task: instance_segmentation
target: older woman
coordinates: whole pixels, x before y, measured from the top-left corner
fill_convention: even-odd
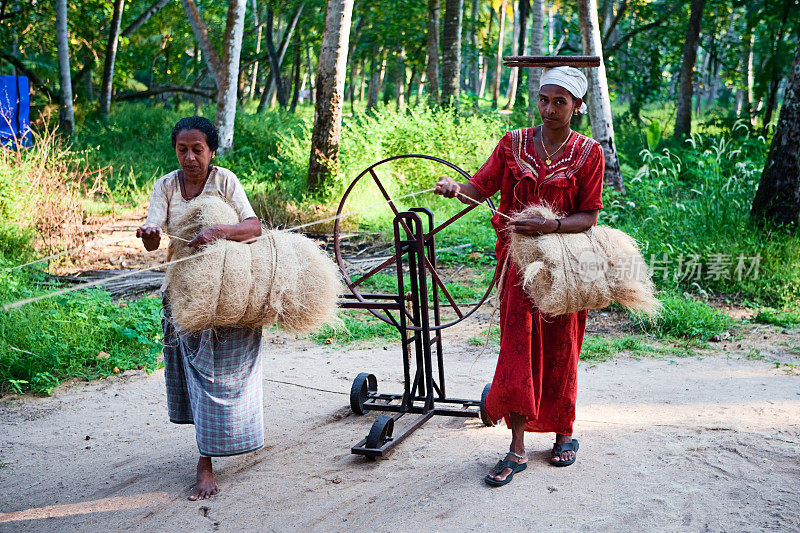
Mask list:
[[[538,108],[543,125],[509,132],[501,140],[488,160],[469,182],[460,184],[447,177],[441,178],[434,189],[436,193],[468,203],[479,201],[501,192],[499,211],[491,220],[499,239],[496,248],[498,268],[506,262],[510,231],[528,235],[583,232],[595,224],[602,205],[604,154],[599,143],[570,129],[570,120],[573,114],[586,111],[583,101],[588,81],[579,70],[569,66],[545,70],[541,78]],[[524,444],[524,431],[556,433],[550,463],[556,467],[574,464],[579,442],[571,437],[575,415],[578,361],[585,330],[587,311],[558,316],[543,316],[524,294],[518,271],[510,260],[500,296],[501,345],[495,375],[484,406],[493,420],[504,418],[512,433],[510,451],[485,478],[486,483],[495,486],[509,484],[514,474],[525,469],[528,460]],[[509,222],[507,217],[530,205],[545,202],[566,216],[557,220],[534,218]]]
[[[170,296],[169,286],[161,289],[164,294],[164,358],[169,418],[175,424],[194,424],[200,456],[197,467],[197,482],[189,500],[204,499],[220,492],[212,470],[211,457],[235,455],[250,452],[262,447],[264,442],[261,360],[260,356],[261,328],[224,327],[190,334],[177,331],[171,321],[169,304]],[[158,249],[162,233],[184,213],[194,199],[203,196],[223,196],[237,211],[240,222],[234,225],[216,225],[203,229],[188,245],[197,248],[220,239],[246,241],[261,235],[261,226],[236,176],[228,170],[210,165],[218,146],[218,134],[212,123],[203,117],[188,117],[180,120],[173,129],[172,140],[180,168],[160,178],[154,185],[146,221],[136,232],[149,252]],[[167,260],[173,254],[168,247]]]

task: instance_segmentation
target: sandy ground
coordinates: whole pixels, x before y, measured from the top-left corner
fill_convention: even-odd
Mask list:
[[[210,500],[190,503],[186,498],[192,485],[196,455],[193,427],[169,424],[166,415],[163,371],[148,376],[136,371],[98,382],[64,385],[50,398],[4,398],[0,404],[0,531],[285,531],[294,530],[457,531],[490,530],[671,531],[791,531],[800,529],[800,378],[764,360],[749,360],[744,354],[758,344],[773,357],[796,363],[797,332],[780,333],[787,343],[764,341],[760,330],[752,330],[746,338],[719,344],[706,357],[633,359],[625,356],[598,365],[580,364],[577,434],[581,444],[576,465],[555,469],[546,463],[553,436],[530,434],[526,439],[531,465],[504,488],[489,488],[481,479],[507,448],[510,433],[503,427],[486,428],[476,419],[435,417],[383,459],[372,461],[350,454],[350,447],[366,435],[375,415],[355,416],[348,408],[348,393],[353,377],[363,370],[377,374],[380,391],[400,392],[401,362],[398,344],[336,348],[269,332],[264,343],[266,447],[256,453],[214,460],[222,492]],[[489,351],[471,366],[480,349],[466,342],[481,325],[474,323],[447,329],[445,348],[449,396],[477,398],[492,374],[495,358]],[[278,381],[324,389],[311,390]]]

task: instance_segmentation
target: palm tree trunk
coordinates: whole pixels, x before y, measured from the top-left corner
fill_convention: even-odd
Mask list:
[[[122,14],[124,6],[124,0],[114,0],[113,13],[109,33],[108,43],[106,49],[103,79],[101,84],[100,105],[100,115],[106,119],[110,114],[110,109],[113,86],[113,75],[115,62],[121,25]]]
[[[589,110],[593,138],[601,144],[605,157],[605,168],[604,183],[621,192],[625,192],[620,166],[615,144],[612,114],[605,68],[604,64],[601,58],[600,67],[589,69],[587,103]],[[584,54],[603,57],[601,38],[598,20],[596,0],[579,0],[578,7],[582,42]]]
[[[693,89],[693,74],[696,60],[702,14],[706,0],[692,0],[690,17],[687,29],[679,82],[677,109],[674,136],[679,139],[691,134],[691,116]]]
[[[531,19],[532,36],[531,49],[531,55],[543,55],[543,50],[544,28],[545,6],[545,0],[533,0]],[[537,67],[528,69],[528,117],[534,122],[538,107],[539,84],[542,72],[541,68]]]
[[[427,51],[427,65],[426,69],[428,81],[428,93],[431,101],[438,104],[440,100],[439,89],[439,7],[439,0],[428,0],[428,7]]]
[[[215,124],[219,133],[219,144],[218,154],[223,155],[233,148],[234,126],[236,111],[239,67],[246,7],[246,0],[229,0],[227,19],[223,43],[223,54],[218,91]]]
[[[778,122],[758,188],[752,205],[751,216],[757,219],[768,219],[780,224],[796,226],[800,215],[800,46],[797,47]]]
[[[505,28],[505,18],[507,6],[507,0],[502,0],[498,14],[499,22],[499,30],[494,79],[493,92],[492,108],[496,109],[498,105],[500,86],[500,79],[502,63],[503,43],[503,39]]]
[[[444,107],[458,105],[460,87],[461,47],[461,40],[463,12],[463,0],[445,0],[445,18],[442,41],[442,73],[441,102]]]
[[[56,0],[56,33],[60,76],[61,100],[61,105],[59,109],[59,126],[61,130],[68,134],[74,133],[74,115],[72,97],[72,88],[69,55],[69,45],[67,25],[67,4],[66,0]]]
[[[318,91],[313,132],[307,185],[310,190],[320,190],[325,184],[328,178],[336,171],[341,133],[343,95],[346,72],[348,44],[354,0],[328,0],[327,5],[324,30],[320,52],[316,86]]]

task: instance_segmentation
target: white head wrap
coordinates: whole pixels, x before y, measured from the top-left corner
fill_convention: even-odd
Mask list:
[[[575,98],[584,98],[588,87],[588,82],[584,74],[579,70],[575,68],[567,66],[559,66],[545,69],[541,75],[539,88],[545,85],[556,85],[564,88],[570,92]],[[584,101],[578,110],[581,113],[586,113],[588,109]]]

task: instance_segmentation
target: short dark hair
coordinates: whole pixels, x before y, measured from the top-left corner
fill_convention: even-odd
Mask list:
[[[205,134],[207,145],[211,151],[217,151],[219,144],[219,138],[217,130],[211,121],[206,118],[199,116],[192,116],[180,119],[174,127],[172,133],[172,147],[176,148],[177,137],[180,132],[187,130],[197,130]]]

